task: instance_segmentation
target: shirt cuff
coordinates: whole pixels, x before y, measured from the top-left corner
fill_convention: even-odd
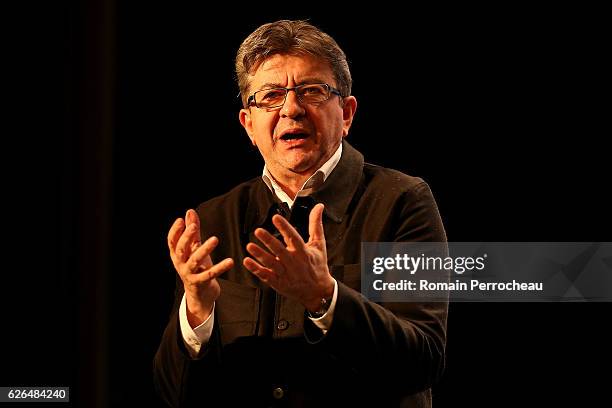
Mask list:
[[[213,304],[213,308],[209,317],[202,323],[195,328],[191,328],[187,317],[186,300],[185,295],[183,295],[179,310],[179,319],[181,332],[184,343],[192,359],[196,359],[202,346],[209,342],[210,337],[211,339],[214,323],[214,312],[215,304]]]
[[[336,304],[338,292],[338,285],[336,280],[334,278],[334,290],[331,302],[329,307],[327,311],[324,315],[319,318],[314,318],[308,317],[318,328],[322,330],[323,334],[325,335],[331,326],[333,319],[334,312]]]

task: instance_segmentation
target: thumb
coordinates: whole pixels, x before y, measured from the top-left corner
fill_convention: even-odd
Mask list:
[[[311,211],[309,217],[309,242],[317,240],[325,241],[324,230],[322,220],[323,213],[324,209],[324,204],[320,203],[315,205]]]

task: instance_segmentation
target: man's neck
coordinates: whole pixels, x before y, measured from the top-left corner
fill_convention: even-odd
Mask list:
[[[328,158],[320,166],[316,166],[303,173],[296,173],[283,168],[276,168],[266,165],[264,168],[264,180],[268,177],[273,180],[272,184],[267,184],[271,190],[277,190],[276,194],[278,195],[280,189],[293,202],[298,194],[305,186],[307,182],[310,188],[317,188],[326,179],[336,166],[340,159],[342,152],[341,143],[334,151],[332,155]],[[322,176],[309,182],[309,179],[320,171]],[[268,175],[266,178],[266,172]]]
[[[293,200],[295,200],[297,194],[302,188],[306,182],[314,173],[308,173],[304,175],[296,174],[292,177],[279,178],[275,175],[271,173],[274,178],[276,182],[289,197]]]

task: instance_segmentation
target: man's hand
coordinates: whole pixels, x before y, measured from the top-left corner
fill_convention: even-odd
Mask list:
[[[168,244],[172,262],[184,285],[187,308],[187,317],[192,328],[198,326],[210,316],[215,300],[220,296],[220,286],[216,279],[220,275],[233,267],[234,263],[231,257],[213,265],[210,255],[219,242],[215,236],[211,237],[201,245],[199,217],[196,212],[190,209],[186,214],[185,219],[179,218],[174,222],[168,234]]]
[[[320,308],[322,298],[333,296],[334,281],[329,271],[327,260],[326,246],[322,219],[324,204],[317,204],[311,211],[309,218],[309,241],[305,243],[299,234],[287,220],[279,215],[275,215],[272,219],[273,224],[283,236],[284,244],[277,239],[264,229],[259,228],[255,231],[255,235],[267,248],[270,252],[253,243],[248,243],[246,249],[255,259],[246,256],[243,262],[244,266],[258,278],[278,292],[303,304],[307,310],[314,312]]]

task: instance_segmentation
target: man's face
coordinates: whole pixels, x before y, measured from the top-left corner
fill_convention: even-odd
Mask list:
[[[278,178],[292,177],[296,175],[309,176],[330,158],[348,133],[356,107],[355,97],[347,97],[342,101],[339,96],[332,94],[328,100],[318,104],[303,104],[299,102],[295,91],[290,91],[282,108],[261,109],[254,106],[240,111],[239,118],[253,144],[257,146],[272,174]],[[330,68],[327,63],[311,56],[303,55],[275,55],[262,62],[250,78],[250,95],[258,90],[279,87],[290,87],[311,83],[326,83],[337,89],[337,84]]]

